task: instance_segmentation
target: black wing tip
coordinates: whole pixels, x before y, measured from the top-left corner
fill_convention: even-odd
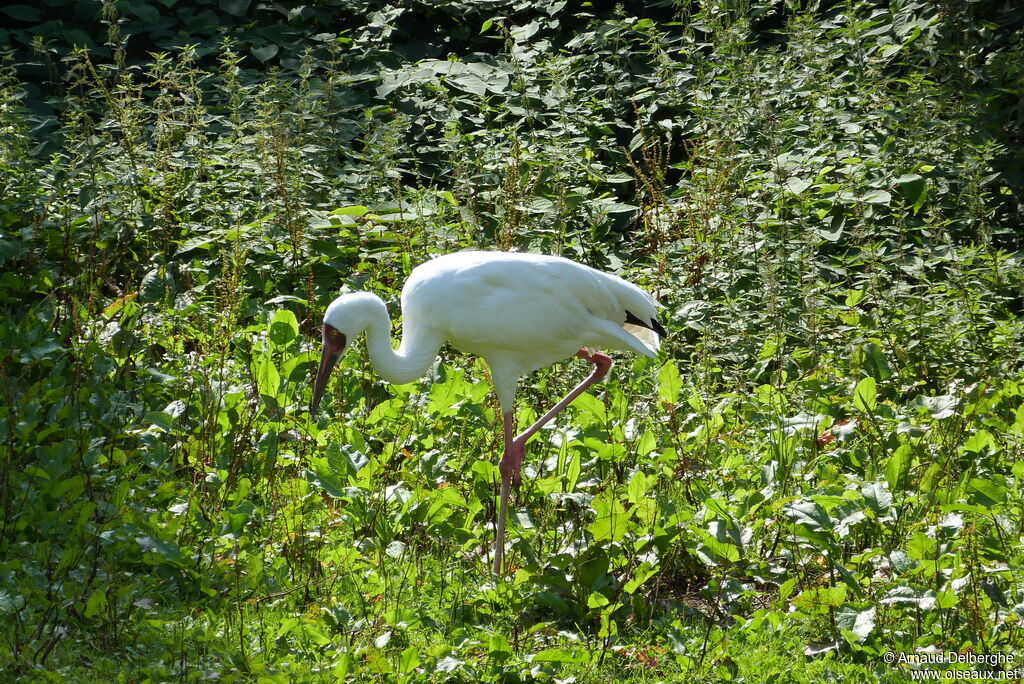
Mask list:
[[[649,322],[645,322],[630,311],[626,310],[626,316],[625,323],[647,328],[657,333],[660,337],[664,338],[668,336],[666,329],[664,328],[656,318],[652,318]]]

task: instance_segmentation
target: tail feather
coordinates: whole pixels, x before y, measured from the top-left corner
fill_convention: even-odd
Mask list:
[[[660,348],[660,338],[658,334],[649,328],[628,323],[623,326],[625,331],[637,339],[646,348],[654,355]]]

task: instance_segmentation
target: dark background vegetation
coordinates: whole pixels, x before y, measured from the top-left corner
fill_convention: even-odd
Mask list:
[[[168,680],[596,681],[906,679],[907,664],[885,665],[885,652],[945,651],[1014,655],[1024,663],[1022,315],[1021,224],[1024,193],[1024,7],[1015,2],[372,2],[254,3],[246,0],[47,2],[0,7],[0,226],[3,405],[0,409],[0,669],[23,681]],[[671,336],[659,360],[619,358],[614,376],[531,444],[524,486],[515,497],[507,577],[488,574],[500,423],[484,363],[446,351],[429,379],[402,387],[383,386],[358,350],[344,360],[318,422],[306,413],[321,311],[342,285],[381,293],[398,319],[398,293],[410,270],[430,255],[470,247],[559,253],[624,275],[658,295]],[[523,381],[521,423],[586,371],[568,363]]]

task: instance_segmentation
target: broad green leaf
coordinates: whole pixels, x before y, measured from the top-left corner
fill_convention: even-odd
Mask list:
[[[936,606],[936,599],[935,592],[931,590],[918,590],[908,586],[901,586],[888,591],[879,601],[882,605],[909,605],[927,611],[933,610]]]
[[[14,19],[25,22],[39,22],[43,15],[42,8],[21,4],[14,4],[0,8],[1,12]]]
[[[816,430],[818,426],[829,418],[823,415],[802,412],[792,416],[787,416],[780,419],[779,424],[783,431],[787,435],[792,435],[796,434],[801,430]]]
[[[399,658],[399,673],[406,675],[412,673],[420,664],[419,649],[413,646],[411,646],[402,651]]]
[[[887,487],[880,483],[871,483],[862,486],[861,493],[869,507],[877,514],[883,514],[887,512],[891,506],[893,499],[892,495]]]
[[[149,536],[138,536],[135,540],[144,554],[143,559],[147,564],[154,565],[162,561],[178,566],[182,564],[184,557],[179,547],[171,542]]]
[[[237,17],[242,17],[246,15],[250,4],[250,0],[219,0],[219,8],[226,12]]]
[[[428,392],[429,399],[427,409],[430,413],[440,416],[449,416],[457,414],[460,403],[471,390],[471,384],[465,380],[463,371],[455,370],[447,373],[444,382],[436,382],[432,384]]]
[[[532,662],[553,662],[576,663],[586,662],[587,659],[585,654],[572,651],[560,648],[543,649],[532,656]]]
[[[450,656],[445,656],[437,661],[434,668],[437,672],[453,672],[463,665],[464,661]]]
[[[823,531],[832,530],[834,523],[823,507],[816,502],[804,500],[785,505],[784,510],[795,523],[802,524],[815,531]]]
[[[319,647],[323,647],[331,643],[332,639],[319,625],[309,622],[302,624],[302,630],[303,636],[311,641]]]
[[[580,454],[574,450],[571,454],[569,462],[566,471],[566,477],[565,492],[570,493],[575,491],[581,472]]]
[[[627,486],[627,498],[630,503],[636,504],[645,499],[648,488],[648,482],[647,478],[643,472],[638,469],[631,478]]]
[[[145,416],[144,421],[149,424],[160,428],[165,431],[169,432],[174,429],[174,418],[164,411],[150,411]]]
[[[292,311],[284,309],[279,309],[274,312],[270,321],[270,327],[268,336],[271,342],[276,346],[280,348],[285,347],[298,337],[299,325],[296,316]]]
[[[250,53],[258,60],[262,63],[264,63],[276,56],[279,51],[279,46],[272,44],[271,44],[250,48]]]
[[[280,375],[278,370],[272,359],[268,356],[258,359],[255,370],[255,377],[258,391],[262,395],[273,399],[277,399],[279,394],[281,381]]]
[[[88,618],[94,617],[102,612],[106,608],[107,600],[106,588],[101,588],[93,591],[87,600],[84,612],[84,616]]]
[[[657,445],[657,439],[653,430],[647,428],[635,443],[634,448],[638,456],[642,458],[654,451]]]
[[[594,500],[593,505],[596,515],[596,520],[587,526],[587,530],[592,534],[595,542],[607,540],[615,542],[621,541],[627,529],[627,513],[621,501],[610,490],[606,490]]]
[[[311,457],[312,470],[308,476],[313,483],[320,486],[331,497],[338,499],[345,497],[345,488],[349,481],[345,474],[333,467],[327,458]]]
[[[612,617],[614,610],[621,605],[617,603],[603,610],[601,614],[601,626],[598,631],[598,637],[606,639],[617,635],[617,623]]]
[[[154,303],[162,301],[168,294],[169,278],[166,276],[164,267],[158,267],[151,270],[144,276],[140,286],[139,295],[139,301],[146,303]]]
[[[308,364],[317,364],[319,357],[319,353],[315,351],[309,350],[296,355],[287,357],[281,365],[280,371],[283,378],[290,382],[304,382],[308,377]]]
[[[902,46],[901,44],[897,43],[893,43],[884,46],[878,53],[880,58],[884,60],[899,52]]]
[[[13,613],[23,609],[26,602],[25,597],[19,594],[13,594],[5,590],[0,590],[0,615]]]
[[[136,2],[126,3],[126,8],[129,13],[134,15],[147,24],[157,24],[160,20],[160,14],[159,9],[148,3]]]
[[[889,554],[888,558],[894,571],[898,575],[909,571],[913,569],[915,565],[915,561],[911,559],[909,555],[903,551],[895,550]]]
[[[492,659],[498,660],[500,662],[505,660],[512,655],[512,650],[507,639],[503,634],[497,633],[492,633],[488,640],[488,656]]]
[[[876,400],[877,396],[876,382],[875,378],[869,376],[862,379],[857,385],[854,394],[853,403],[856,408],[866,413],[870,413],[874,411],[877,406]]]
[[[912,447],[908,444],[902,444],[894,451],[887,461],[885,467],[885,476],[886,482],[890,491],[904,491],[907,475],[909,472],[912,462]],[[891,495],[889,495],[889,500],[891,503]]]
[[[893,374],[890,366],[880,345],[874,342],[868,342],[863,347],[865,366],[872,377],[879,381],[885,381]]]
[[[214,246],[220,240],[219,236],[206,234],[194,237],[185,241],[178,247],[176,255],[181,255],[188,251],[200,248],[205,249],[209,249]]]
[[[347,215],[360,217],[366,215],[370,211],[368,207],[360,205],[354,205],[334,209],[330,213],[334,215]]]
[[[1007,496],[1007,490],[1005,486],[991,479],[971,478],[967,484],[967,491],[975,502],[984,506],[989,507],[1005,503]]]
[[[831,609],[841,606],[847,600],[847,586],[840,584],[830,587],[817,587],[803,591],[793,599],[793,605],[806,614],[824,613]]]
[[[895,185],[899,187],[901,193],[910,205],[914,214],[917,214],[926,200],[927,196],[927,182],[923,177],[917,174],[906,174],[898,177],[895,181]]]
[[[836,242],[840,240],[844,232],[845,226],[845,220],[834,221],[827,227],[823,226],[815,227],[814,232],[825,241],[832,242]]]
[[[980,454],[987,450],[991,452],[995,450],[997,445],[995,440],[991,433],[984,429],[979,429],[964,443],[962,448],[964,452],[976,453]]]
[[[922,492],[929,493],[934,491],[941,480],[943,473],[942,466],[938,463],[931,463],[926,469],[924,474],[919,481],[919,486]]]
[[[812,186],[813,181],[809,179],[802,179],[798,177],[791,177],[784,182],[783,185],[788,191],[796,195],[800,195],[810,187]]]
[[[737,562],[740,558],[740,550],[736,545],[731,537],[723,533],[723,526],[719,525],[710,525],[710,531],[702,530],[696,530],[701,540],[702,552],[706,554],[712,565],[717,565],[720,561]]]
[[[869,204],[877,204],[888,205],[891,201],[891,195],[888,191],[877,189],[868,192],[859,198],[860,200]]]
[[[677,365],[673,361],[669,360],[659,369],[658,378],[658,390],[659,398],[664,402],[673,405],[677,403],[682,384],[681,375]]]
[[[915,532],[906,545],[906,552],[909,558],[920,561],[928,559],[932,553],[936,543],[934,540],[921,532]]]
[[[572,405],[576,413],[577,421],[584,427],[597,424],[602,425],[606,424],[608,420],[607,412],[604,403],[588,392],[586,392],[576,398]]]
[[[45,359],[54,360],[66,351],[56,340],[49,339],[36,345],[33,345],[29,352],[29,356],[36,361]]]
[[[55,499],[64,499],[73,501],[78,498],[85,489],[84,478],[80,475],[59,480],[52,485],[49,494]]]
[[[481,97],[485,96],[488,88],[488,84],[478,76],[471,74],[464,74],[448,81],[458,89],[471,94]]]
[[[951,395],[942,395],[933,397],[929,396],[919,395],[913,402],[915,405],[928,411],[931,418],[937,420],[941,420],[955,415],[959,402],[957,398]]]
[[[856,642],[863,642],[874,631],[876,624],[876,611],[873,606],[865,610],[859,610],[849,605],[843,605],[836,612],[836,622],[837,626],[852,633],[856,638]]]
[[[383,421],[392,421],[396,420],[401,416],[407,402],[397,398],[392,398],[376,405],[370,412],[365,421],[366,425],[371,426],[375,425]]]
[[[427,510],[426,518],[428,523],[432,524],[436,524],[445,520],[455,512],[457,507],[465,507],[466,502],[464,498],[455,487],[444,487],[435,491],[431,498],[431,501]]]
[[[643,563],[634,570],[632,578],[624,584],[623,591],[628,594],[632,594],[649,579],[657,573],[661,568],[657,565],[651,565]]]

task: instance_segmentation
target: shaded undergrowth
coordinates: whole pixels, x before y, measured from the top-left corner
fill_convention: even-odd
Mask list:
[[[854,2],[782,15],[770,2],[741,10],[680,5],[673,18],[612,13],[573,25],[552,2],[547,13],[491,15],[472,30],[491,38],[491,53],[404,59],[402,11],[368,14],[365,32],[316,39],[290,63],[258,72],[232,42],[165,51],[133,64],[114,7],[108,3],[106,52],[68,51],[60,63],[64,91],[51,119],[26,108],[35,95],[6,64],[0,101],[3,406],[0,410],[0,600],[5,648],[0,666],[25,679],[121,674],[134,679],[368,678],[431,681],[712,678],[901,679],[906,668],[884,666],[882,654],[927,648],[1021,655],[1024,390],[1020,361],[1022,277],[1016,229],[1022,181],[1009,144],[1019,132],[1019,33],[998,25],[979,32],[952,8],[912,2],[888,8]],[[530,444],[525,484],[514,498],[508,578],[488,574],[500,420],[484,363],[446,351],[427,380],[385,388],[359,352],[345,358],[317,423],[306,412],[322,308],[342,285],[379,292],[396,311],[401,282],[428,255],[472,246],[561,253],[625,275],[659,296],[672,335],[658,360],[619,358],[613,376]],[[518,420],[527,421],[585,372],[571,363],[524,380]]]

